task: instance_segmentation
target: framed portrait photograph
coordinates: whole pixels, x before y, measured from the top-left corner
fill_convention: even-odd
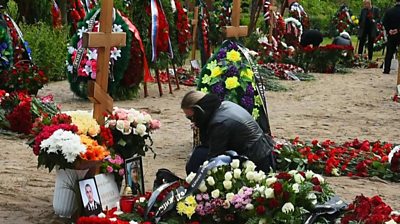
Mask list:
[[[145,193],[144,182],[143,172],[142,157],[140,156],[136,156],[125,160],[125,176],[126,186],[128,186],[131,188],[133,196],[134,195],[142,195]]]
[[[96,216],[102,212],[102,207],[101,203],[97,186],[94,178],[87,178],[89,179],[84,179],[79,181],[79,186],[81,197],[83,204],[83,215],[86,216]]]

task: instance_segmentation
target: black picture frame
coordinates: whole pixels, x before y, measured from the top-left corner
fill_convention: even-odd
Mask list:
[[[125,160],[125,184],[131,188],[133,196],[134,195],[144,195],[145,191],[144,181],[142,156],[135,156],[133,157]],[[137,179],[134,181],[132,180]]]
[[[94,177],[90,177],[92,178],[83,179],[79,181],[79,185],[80,195],[82,200],[83,210],[82,209],[83,216],[96,216],[101,213],[103,212],[101,201],[99,193],[96,182]],[[92,203],[89,204],[90,198],[93,198]]]

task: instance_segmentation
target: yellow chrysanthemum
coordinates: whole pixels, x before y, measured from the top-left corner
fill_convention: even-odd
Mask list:
[[[254,74],[252,70],[248,68],[246,69],[247,70],[241,71],[241,77],[244,77],[251,80],[253,79],[253,74]]]
[[[185,199],[185,200],[177,203],[176,209],[178,213],[178,214],[183,215],[183,214],[187,216],[190,220],[195,211],[196,207],[197,207],[197,203],[194,197],[195,196],[190,196],[186,198]]]
[[[259,116],[259,110],[256,108],[254,108],[252,113],[252,117],[256,120]]]
[[[227,52],[227,60],[234,62],[241,61],[241,58],[240,53],[234,50],[230,50],[232,51]]]
[[[240,82],[239,84],[238,79],[235,75],[235,77],[230,77],[226,79],[225,84],[226,88],[230,90],[233,89],[238,88],[236,87],[240,86]]]
[[[204,75],[202,79],[202,84],[209,84],[211,80],[211,77],[208,75]]]
[[[211,70],[211,78],[214,78],[220,76],[222,74],[222,70],[221,67],[217,66],[212,69]]]
[[[191,217],[195,212],[195,210],[196,206],[188,206],[184,209],[184,213],[190,220],[191,218]]]
[[[185,201],[187,204],[192,205],[197,204],[197,203],[194,196],[190,196],[186,198]]]
[[[204,93],[208,93],[208,89],[205,87],[201,88],[200,91]]]
[[[185,203],[182,201],[181,201],[177,203],[177,207],[176,207],[178,214],[182,214],[180,215],[184,214],[184,211],[186,207]]]

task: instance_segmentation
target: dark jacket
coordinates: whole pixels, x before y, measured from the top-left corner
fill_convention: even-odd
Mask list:
[[[389,30],[396,29],[400,32],[400,5],[399,3],[395,6],[391,8],[387,11],[386,12],[383,18],[382,23],[388,35],[388,38],[395,38],[400,39],[400,33],[397,34],[393,36],[388,34]]]
[[[86,205],[84,209],[85,215],[86,216],[96,216],[102,212],[102,207],[98,202],[94,201],[95,208],[90,208],[89,203],[89,201]]]
[[[312,46],[317,47],[322,43],[323,39],[323,36],[321,32],[317,30],[308,30],[304,32],[301,37],[300,44],[301,46],[305,47],[309,45],[314,45]]]
[[[333,40],[332,44],[344,46],[352,46],[352,44],[351,40],[342,36],[338,36]]]
[[[373,39],[375,39],[377,35],[377,22],[379,22],[380,16],[380,12],[379,8],[373,6],[370,12],[368,9],[364,8],[362,9],[360,14],[359,23],[358,38],[360,38],[364,35],[368,35],[368,32],[370,32]],[[368,18],[368,14],[371,12],[372,14],[372,18]]]
[[[261,128],[249,113],[240,106],[229,101],[223,101],[221,105],[214,113],[210,119],[206,130],[207,140],[207,144],[210,150],[209,157],[211,158],[221,154],[228,150],[234,150],[240,155],[246,156],[251,160],[260,168],[261,163],[265,163],[269,161],[273,148],[270,144]]]

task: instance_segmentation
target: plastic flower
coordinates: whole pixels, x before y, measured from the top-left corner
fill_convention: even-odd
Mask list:
[[[290,213],[294,211],[294,207],[292,203],[288,202],[289,203],[285,203],[282,207],[282,212],[286,214]]]
[[[204,75],[203,79],[202,77],[202,83],[205,84],[209,84],[211,80],[211,77],[207,75]]]
[[[252,70],[248,68],[246,69],[241,71],[240,75],[242,76],[240,77],[244,77],[250,80],[254,79],[253,78],[253,74],[254,74]]]
[[[195,196],[190,196],[181,201],[180,200],[177,204],[177,207],[176,207],[178,214],[182,215],[183,214],[187,216],[190,220],[195,211],[196,211],[197,203],[194,197]]]
[[[241,61],[241,57],[239,52],[235,50],[230,50],[232,51],[227,52],[227,60],[234,62],[236,62]]]
[[[111,52],[110,58],[111,58],[115,60],[117,60],[119,56],[120,58],[121,56],[121,50],[115,47],[114,47]]]
[[[227,89],[230,89],[228,90],[234,89],[240,86],[240,82],[239,84],[238,79],[235,75],[235,77],[230,77],[226,79],[225,84]]]
[[[252,114],[252,115],[255,120],[259,117],[260,113],[259,115],[259,110],[256,108],[254,108]]]
[[[211,78],[214,78],[220,76],[223,72],[221,68],[222,67],[217,66],[211,69]]]

